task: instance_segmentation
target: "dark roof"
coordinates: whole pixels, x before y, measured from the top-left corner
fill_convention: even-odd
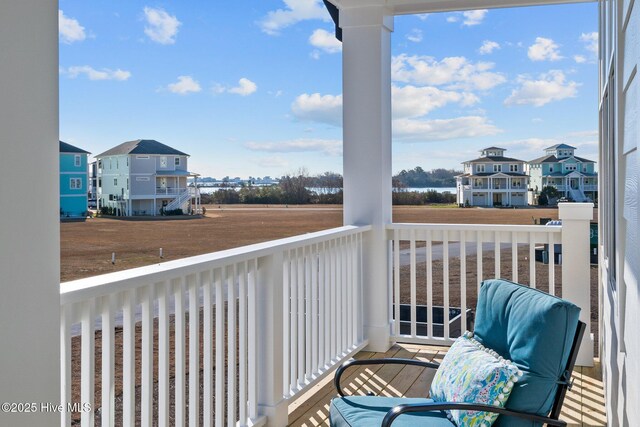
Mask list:
[[[575,156],[572,156],[576,159],[582,162],[593,163],[595,163],[596,162],[588,159]]]
[[[142,139],[125,142],[119,145],[96,156],[97,157],[101,157],[117,155],[132,154],[172,155],[176,155],[189,156],[187,154],[154,140]]]
[[[528,163],[532,164],[547,163],[557,163],[565,161],[571,158],[572,157],[568,157],[561,159],[556,158],[554,155],[548,155],[529,161]],[[587,159],[575,156],[571,156],[580,162],[589,163],[595,163],[594,161]]]
[[[548,155],[529,161],[528,163],[532,164],[545,163],[554,163],[558,162],[558,159],[553,155]]]
[[[496,150],[507,151],[505,150],[507,149],[503,148],[493,146],[491,147],[485,148],[480,151],[492,150]]]
[[[566,144],[556,144],[545,149],[545,150],[558,149],[575,149],[577,148]]]
[[[488,161],[493,162],[525,162],[522,160],[499,156],[484,156],[486,157],[482,157],[472,160],[466,161],[463,163],[479,163]]]
[[[59,152],[62,153],[72,153],[89,154],[89,152],[62,141],[59,141]]]

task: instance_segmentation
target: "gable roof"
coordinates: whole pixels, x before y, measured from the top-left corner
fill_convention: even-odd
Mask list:
[[[89,152],[62,141],[59,141],[59,152],[62,153],[74,153],[85,154],[89,154]]]
[[[142,139],[125,142],[119,145],[96,156],[97,157],[111,156],[115,155],[136,154],[168,155],[174,155],[189,156],[187,154],[154,140]]]
[[[481,151],[494,150],[508,151],[504,148],[497,147],[495,146],[491,146],[493,147],[488,147],[481,150]]]

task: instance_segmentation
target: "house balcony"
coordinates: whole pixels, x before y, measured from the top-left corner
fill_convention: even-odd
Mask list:
[[[336,366],[351,357],[370,357],[374,354],[361,351],[377,337],[367,336],[369,284],[365,282],[367,252],[376,231],[372,226],[345,226],[339,228],[63,283],[60,288],[62,405],[75,402],[90,404],[94,411],[62,414],[62,426],[69,426],[75,420],[88,427],[99,419],[102,425],[175,425],[188,424],[256,426],[313,425],[326,422],[326,406],[331,393],[325,386]],[[583,308],[582,318],[591,319],[589,295],[589,281],[580,279],[589,274],[587,209],[592,212],[591,205],[582,206],[582,219],[566,214],[563,226],[456,225],[452,224],[388,224],[383,231],[389,276],[385,282],[387,337],[399,344],[388,352],[413,357],[440,357],[465,329],[472,329],[475,304],[482,279],[504,277],[574,301]],[[353,375],[360,391],[373,386],[384,394],[393,390],[403,394],[421,385],[426,394],[430,373],[361,371]],[[567,401],[565,414],[579,426],[588,410],[601,417],[601,387],[595,371],[578,369],[575,376],[585,388]],[[536,250],[546,246],[549,260],[556,259],[555,249],[564,245],[562,264],[536,262]],[[582,365],[593,365],[593,344],[588,333],[577,362]],[[367,386],[359,383],[362,375],[374,380]],[[591,405],[585,395],[598,402]]]

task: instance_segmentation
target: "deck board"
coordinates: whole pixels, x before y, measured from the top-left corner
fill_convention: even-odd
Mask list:
[[[388,365],[384,366],[374,365],[358,367],[346,372],[342,379],[343,389],[349,394],[363,395],[370,391],[383,396],[394,396],[421,397],[426,395],[435,370],[412,366]],[[603,386],[598,360],[593,368],[577,367],[574,371],[574,386],[567,394],[561,417],[571,426],[606,426]],[[289,407],[289,426],[297,427],[328,426],[329,404],[331,398],[337,395],[333,385],[333,375],[330,375],[295,401]],[[355,357],[359,359],[390,357],[415,358],[420,360],[441,362],[447,351],[447,347],[423,346],[412,344],[397,344],[385,353],[360,352]]]

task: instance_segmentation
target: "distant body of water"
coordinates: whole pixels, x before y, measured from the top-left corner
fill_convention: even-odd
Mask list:
[[[423,188],[408,188],[402,189],[402,191],[413,192],[419,192],[436,191],[439,193],[449,192],[455,195],[456,191],[456,187],[427,187]],[[211,194],[223,189],[226,190],[234,190],[238,191],[243,187],[199,187],[201,194]],[[314,192],[318,194],[329,194],[334,193],[338,191],[338,189],[320,188],[311,187],[307,189]]]
[[[423,188],[408,188],[401,190],[403,191],[414,192],[422,192],[435,191],[439,193],[443,193],[448,192],[454,194],[456,193],[456,187],[425,187]]]

